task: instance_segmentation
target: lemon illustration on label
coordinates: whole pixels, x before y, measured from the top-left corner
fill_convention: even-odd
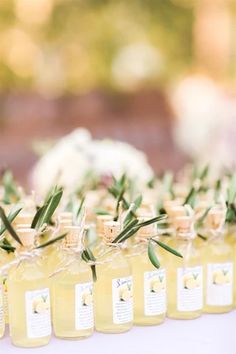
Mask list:
[[[151,292],[157,293],[164,289],[165,289],[164,278],[165,277],[158,276],[156,277],[155,277],[151,280],[150,284],[150,288]]]
[[[48,297],[46,296],[40,296],[35,299],[34,299],[32,304],[33,308],[33,312],[36,314],[43,314],[47,312],[48,312],[50,305],[48,301]]]
[[[213,283],[216,285],[223,285],[227,283],[230,283],[231,279],[231,277],[228,271],[226,270],[217,270],[213,272]]]
[[[201,284],[200,279],[197,273],[188,273],[183,276],[183,280],[184,288],[187,289],[191,290],[196,288],[200,287]]]
[[[125,284],[121,286],[119,290],[119,295],[120,301],[127,301],[125,302],[129,301],[132,296],[131,287],[128,286],[128,284]]]
[[[88,290],[86,290],[82,295],[83,306],[88,306],[92,305],[93,301],[92,293]]]

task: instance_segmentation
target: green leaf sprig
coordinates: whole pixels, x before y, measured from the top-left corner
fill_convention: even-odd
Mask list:
[[[4,193],[3,200],[2,200],[4,204],[10,204],[13,202],[18,202],[20,199],[20,195],[17,184],[16,183],[13,177],[13,175],[11,171],[7,169],[3,174],[2,179],[2,184],[4,189]]]
[[[42,207],[39,208],[36,213],[33,219],[31,226],[31,228],[37,229],[37,230],[41,228],[42,226],[46,224],[46,225],[50,223],[53,215],[59,204],[63,194],[63,190],[62,187],[55,186],[52,190],[51,192],[46,199],[45,202]]]
[[[83,260],[87,263],[90,262],[94,262],[92,263],[96,262],[96,258],[95,257],[90,249],[90,247],[89,249],[88,247],[84,249],[81,256]],[[91,264],[93,265],[90,265],[92,273],[94,283],[97,279],[96,268],[95,264]]]

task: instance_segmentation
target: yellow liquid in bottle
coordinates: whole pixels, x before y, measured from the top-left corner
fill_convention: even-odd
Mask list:
[[[5,274],[2,276],[3,286],[3,306],[4,310],[5,324],[7,324],[9,323],[8,304],[8,295],[7,274]],[[0,268],[5,265],[6,265],[12,261],[14,260],[15,256],[14,252],[11,252],[9,253],[5,251],[0,248]]]
[[[48,283],[42,268],[34,257],[22,261],[19,265],[11,269],[9,273],[8,282],[9,317],[10,334],[12,342],[14,345],[22,347],[34,347],[46,345],[49,341],[51,336],[50,303],[50,299]]]
[[[3,281],[1,277],[0,278],[0,337],[1,339],[4,335],[5,331],[5,323],[4,306],[4,300],[3,295],[4,297],[3,291],[4,293],[3,286]]]
[[[139,325],[157,325],[163,322],[166,316],[166,278],[165,269],[163,268],[156,269],[149,260],[147,253],[147,244],[142,242],[133,247],[132,253],[135,255],[129,258],[132,268],[133,279],[134,313],[134,324]],[[162,265],[162,259],[161,255],[157,254],[158,260]]]
[[[93,334],[94,325],[93,302],[93,287],[91,270],[89,266],[77,257],[71,255],[64,264],[66,267],[66,270],[60,272],[52,277],[52,308],[54,332],[57,337],[72,339],[80,339],[88,337]],[[70,262],[74,262],[67,266],[66,265],[67,261]]]
[[[229,225],[227,232],[225,236],[225,241],[231,248],[233,253],[233,257],[234,267],[236,266],[236,229],[235,225]],[[234,270],[233,281],[233,302],[234,308],[236,305],[236,269]]]
[[[98,258],[97,261],[103,263],[96,266],[97,274],[97,280],[94,285],[95,318],[95,327],[97,331],[107,333],[119,333],[127,331],[131,329],[133,322],[133,311],[132,288],[131,268],[126,257],[121,253],[123,251],[104,245],[104,255]]]
[[[167,316],[176,319],[194,319],[200,316],[202,313],[203,302],[202,271],[201,259],[199,250],[194,247],[192,240],[174,238],[169,242],[169,246],[175,249],[182,254],[184,258],[177,257],[170,254],[166,255],[167,279]]]
[[[233,307],[233,267],[234,269],[233,260],[233,254],[232,247],[225,242],[224,241],[223,236],[219,235],[218,237],[212,240],[210,238],[205,247],[204,252],[204,279],[205,291],[204,312],[211,313],[222,313],[231,311]]]

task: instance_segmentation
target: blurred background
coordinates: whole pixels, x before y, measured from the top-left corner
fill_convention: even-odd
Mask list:
[[[129,142],[146,153],[151,166],[158,173],[171,168],[177,171],[185,162],[195,159],[208,159],[227,164],[234,164],[236,133],[236,100],[235,96],[236,64],[236,0],[41,0],[0,0],[0,168],[10,167],[23,184],[27,184],[29,174],[36,160],[54,140],[70,132],[77,127],[84,127],[90,130],[94,138],[111,138]]]

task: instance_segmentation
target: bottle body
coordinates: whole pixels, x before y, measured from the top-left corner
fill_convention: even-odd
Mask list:
[[[133,249],[133,256],[131,253],[130,262],[132,267],[133,283],[134,309],[134,324],[139,325],[157,325],[163,322],[166,316],[166,272],[165,268],[156,269],[151,263],[147,254],[147,243],[140,242]],[[158,259],[162,266],[162,257],[158,254]]]
[[[93,285],[90,267],[78,258],[74,257],[74,261],[68,258],[68,262],[74,262],[67,266],[64,262],[65,269],[52,277],[52,308],[54,332],[57,337],[72,339],[80,339],[88,337],[93,334],[94,324],[93,297]]]
[[[233,277],[233,304],[235,308],[236,306],[236,229],[235,225],[229,225],[225,237],[225,242],[230,246],[233,253],[234,272]]]
[[[7,324],[9,323],[9,319],[8,300],[8,277],[6,272],[2,277],[3,289],[2,288],[3,294],[3,304],[4,314],[5,324]],[[0,250],[0,267],[1,267],[8,264],[9,263],[14,260],[15,256],[16,255],[12,252],[8,253],[6,251]]]
[[[120,249],[115,249],[104,245],[104,255],[97,260],[102,263],[97,265],[97,280],[94,285],[95,317],[95,326],[97,331],[107,333],[119,333],[127,331],[132,328],[133,320],[133,308],[132,285],[131,267]]]
[[[11,269],[9,274],[8,281],[9,318],[10,332],[12,343],[17,346],[24,347],[35,347],[48,344],[51,336],[51,326],[50,303],[50,293],[47,280],[40,264],[33,257],[30,259],[22,260],[19,265]]]
[[[3,280],[0,276],[0,337],[1,339],[4,335],[5,331],[5,321],[4,304],[4,291],[3,284]]]
[[[231,246],[224,242],[223,236],[213,240],[209,239],[205,247],[204,254],[204,283],[205,287],[204,306],[204,312],[211,313],[220,313],[229,312],[233,307],[233,252]]]
[[[203,304],[203,268],[201,264],[201,259],[200,252],[194,247],[192,239],[182,240],[175,238],[168,244],[175,249],[184,257],[182,258],[168,254],[167,261],[167,300],[168,298],[167,313],[168,317],[176,319],[193,319],[197,318],[202,314]]]

